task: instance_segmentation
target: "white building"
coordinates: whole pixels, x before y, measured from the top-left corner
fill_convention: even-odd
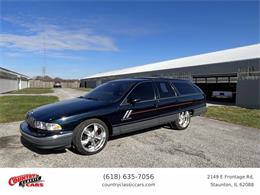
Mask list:
[[[8,92],[25,88],[29,88],[30,86],[29,79],[31,79],[27,76],[10,70],[0,67],[0,93],[4,93]]]

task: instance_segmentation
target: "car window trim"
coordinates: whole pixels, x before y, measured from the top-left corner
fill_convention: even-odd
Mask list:
[[[159,80],[161,81],[156,81],[154,82],[156,89],[158,93],[158,97],[159,101],[161,98],[162,100],[165,99],[173,98],[178,96],[174,88],[172,87],[171,82],[164,80],[166,81],[163,80]],[[166,97],[162,97],[160,96],[160,92],[156,84],[157,83],[161,83],[159,82],[164,82],[169,84],[169,85],[172,89],[174,93],[174,96]]]
[[[180,93],[175,85],[175,83],[188,83],[189,84],[188,82],[182,81],[176,81],[178,82],[175,81],[170,82],[172,83],[172,85],[178,93],[178,96],[187,96],[189,95],[202,94],[199,92],[190,93],[186,94],[182,94]],[[192,84],[189,85],[192,85],[190,86],[194,88]]]
[[[133,87],[128,93],[120,104],[120,106],[126,105],[130,105],[131,104],[127,102],[127,99],[128,97],[132,92],[135,88],[141,84],[146,83],[151,83],[153,88],[154,95],[154,99],[148,100],[146,100],[138,102],[136,103],[142,103],[151,101],[155,101],[157,99],[156,94],[155,87],[154,89],[153,81],[141,81],[143,82],[139,82],[135,85]]]

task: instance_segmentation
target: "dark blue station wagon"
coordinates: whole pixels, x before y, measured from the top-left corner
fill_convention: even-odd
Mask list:
[[[189,125],[191,120],[191,116],[196,116],[201,114],[206,111],[206,102],[204,93],[195,85],[189,81],[173,79],[153,78],[134,78],[132,79],[124,79],[111,81],[101,85],[91,91],[84,96],[39,107],[28,112],[25,121],[21,123],[20,130],[23,140],[35,147],[45,149],[73,147],[81,154],[94,154],[102,150],[108,141],[109,137],[165,124],[169,125],[172,129],[181,130],[186,129]]]

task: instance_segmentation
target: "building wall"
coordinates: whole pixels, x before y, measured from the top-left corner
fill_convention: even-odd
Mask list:
[[[80,81],[80,87],[87,88],[95,88],[97,86],[97,82],[95,80],[91,81],[93,80],[86,81],[88,80],[84,80]]]
[[[260,75],[256,75],[258,76],[247,76],[247,77],[243,79],[244,78],[238,80],[237,87],[236,104],[239,106],[247,108],[255,108],[260,109]]]
[[[21,89],[28,88],[29,86],[29,81],[27,80],[22,80],[21,83]]]
[[[2,78],[0,78],[0,93],[5,93],[11,91],[18,90],[18,82],[17,80]]]
[[[187,67],[174,69],[155,71],[147,72],[136,73],[125,75],[120,75],[100,78],[86,79],[82,79],[81,82],[86,84],[82,85],[91,86],[96,86],[101,83],[103,83],[107,81],[121,78],[138,77],[157,77],[155,76],[164,77],[174,77],[183,74],[190,74],[191,76],[208,75],[235,75],[240,71],[246,70],[249,68],[255,71],[260,71],[260,59],[252,59],[248,60],[238,61],[233,62],[219,63],[218,64],[200,65],[191,67]]]

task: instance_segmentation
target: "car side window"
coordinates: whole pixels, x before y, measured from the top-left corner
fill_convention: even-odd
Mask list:
[[[156,86],[157,86],[159,92],[160,98],[166,98],[175,96],[175,94],[171,86],[168,82],[156,82]]]
[[[174,82],[174,85],[180,94],[183,95],[189,94],[196,93],[198,92],[196,88],[195,90],[195,86],[194,88],[191,84],[183,82]]]
[[[127,99],[127,100],[134,99],[139,99],[137,100],[142,101],[153,100],[155,98],[154,89],[152,83],[153,82],[144,82],[146,83],[142,83],[136,86],[129,95]]]

